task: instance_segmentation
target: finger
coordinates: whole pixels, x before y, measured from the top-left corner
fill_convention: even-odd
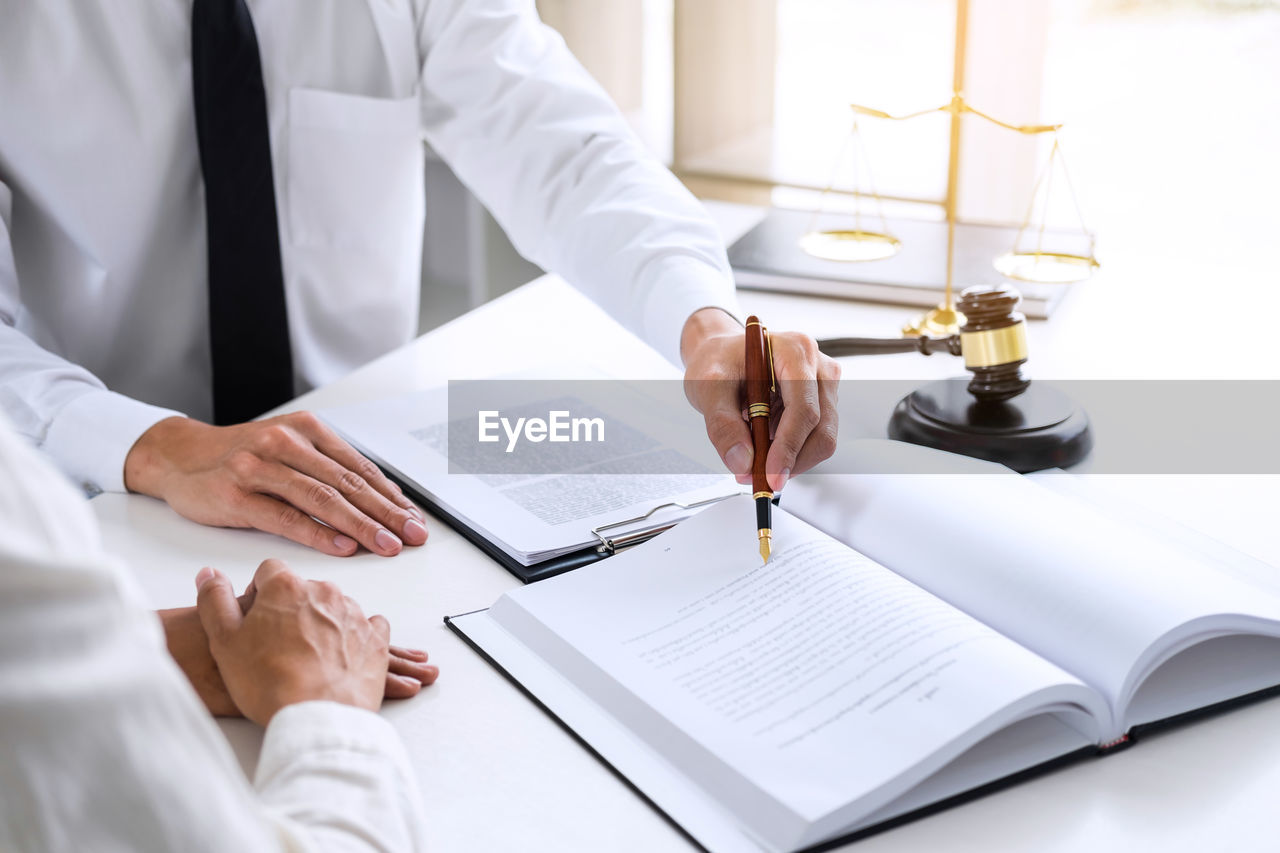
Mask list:
[[[391,557],[400,552],[403,545],[401,538],[353,506],[333,487],[278,461],[266,462],[255,480],[255,488],[274,497],[333,528],[334,532],[357,542],[384,557]]]
[[[375,614],[367,619],[384,645],[388,645],[390,632],[390,628],[388,620],[383,616],[379,614]],[[359,605],[355,605],[357,609]]]
[[[212,643],[220,643],[240,626],[243,616],[229,579],[217,570],[205,566],[196,574],[197,594],[197,610],[206,634]]]
[[[256,597],[257,587],[255,581],[251,580],[241,595],[237,598],[242,614],[247,614],[252,607]]]
[[[359,543],[350,537],[320,523],[295,507],[279,499],[262,494],[252,493],[244,496],[241,505],[241,521],[248,526],[281,536],[327,554],[338,556],[349,556],[357,550]],[[257,586],[261,591],[261,582]]]
[[[384,692],[384,699],[403,699],[410,698],[418,694],[424,684],[416,679],[388,673],[386,677]]]
[[[796,467],[796,460],[809,436],[821,420],[821,409],[816,370],[817,349],[810,338],[788,338],[781,341],[775,339],[775,367],[778,377],[779,392],[783,400],[783,409],[766,462],[766,470],[771,488],[776,492],[782,489]]]
[[[792,474],[798,474],[810,469],[834,454],[838,438],[838,390],[841,371],[840,366],[833,360],[824,358],[818,365],[818,389],[821,413],[820,420],[809,436],[797,457]]]
[[[251,580],[249,586],[253,588],[256,596],[258,591],[270,584],[279,576],[286,575],[297,577],[283,560],[270,558],[261,562],[255,571],[254,576]]]
[[[278,461],[271,461],[264,466],[255,482],[255,488],[268,493],[326,525],[334,531],[355,540],[373,553],[388,556],[398,554],[402,548],[402,540],[378,522],[351,505],[336,489]]]
[[[420,662],[411,661],[392,655],[388,661],[388,671],[397,675],[414,679],[425,684],[433,683],[438,675],[438,667],[434,665]]]
[[[407,544],[420,545],[427,540],[427,531],[418,513],[392,501],[376,489],[360,474],[344,466],[314,447],[296,445],[284,449],[279,457],[279,461],[318,482],[332,487],[356,510],[380,524]],[[322,519],[334,526],[328,519]]]
[[[304,594],[306,582],[289,568],[284,561],[277,559],[268,559],[260,563],[251,582],[255,588],[255,602],[260,598],[279,603],[283,601],[294,603],[301,600]]]
[[[428,654],[426,651],[391,645],[388,652],[397,657],[424,662],[428,660]]]
[[[324,424],[310,412],[300,412],[291,416],[292,424],[311,440],[319,451],[359,476],[374,489],[390,501],[418,518],[420,522],[425,522],[425,516],[403,493],[400,488],[390,481],[375,464],[357,451]]]
[[[703,414],[708,437],[728,470],[737,477],[749,476],[754,455],[748,423],[742,418],[741,391],[741,376],[724,373],[725,378],[690,379],[688,395],[695,408]]]

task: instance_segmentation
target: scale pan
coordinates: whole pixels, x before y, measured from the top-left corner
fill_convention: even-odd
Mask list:
[[[1052,284],[1068,284],[1089,278],[1100,265],[1093,257],[1064,253],[1046,252],[1010,252],[995,258],[994,268],[1006,277],[1021,281]]]
[[[901,245],[900,240],[887,234],[857,230],[810,231],[800,238],[799,245],[806,253],[821,259],[844,262],[874,261],[891,257],[897,253]]]

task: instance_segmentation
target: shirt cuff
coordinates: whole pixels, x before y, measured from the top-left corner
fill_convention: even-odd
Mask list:
[[[68,477],[89,492],[125,492],[124,465],[128,453],[141,435],[161,420],[175,416],[183,417],[182,413],[144,403],[114,392],[95,389],[81,394],[62,407],[50,424],[41,447]]]
[[[707,307],[720,308],[742,323],[742,317],[730,273],[699,259],[687,256],[673,256],[652,263],[645,271],[648,281],[642,283],[646,298],[642,328],[643,336],[655,349],[675,365],[681,365],[680,340],[685,323],[694,312]]]
[[[318,752],[348,752],[381,757],[390,761],[404,773],[408,773],[403,743],[390,723],[372,711],[330,701],[317,701],[295,703],[277,711],[267,726],[255,776],[255,786],[259,788],[303,757]]]

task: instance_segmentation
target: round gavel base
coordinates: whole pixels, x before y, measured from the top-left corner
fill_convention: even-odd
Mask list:
[[[968,392],[966,377],[931,382],[901,400],[896,406],[888,426],[888,435],[892,438],[999,463],[1022,473],[1055,467],[1065,467],[1077,463],[1089,453],[1092,441],[1087,415],[1066,396],[1049,385],[1033,382],[1022,394],[1002,402],[980,401]]]

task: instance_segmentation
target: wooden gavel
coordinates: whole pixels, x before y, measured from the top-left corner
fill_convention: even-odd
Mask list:
[[[887,437],[1000,463],[1020,473],[1073,465],[1089,454],[1093,439],[1087,413],[1051,383],[1033,383],[1020,372],[1027,359],[1026,325],[1023,315],[1015,310],[1021,296],[1005,286],[977,286],[964,290],[955,307],[966,318],[959,333],[945,338],[884,339],[846,338],[818,341],[820,350],[831,356],[879,354],[917,351],[927,355],[938,350],[961,356],[972,376],[966,387],[963,378],[935,380],[908,394],[895,406],[886,429]]]
[[[963,356],[966,369],[974,373],[967,390],[980,401],[1002,401],[1021,395],[1030,386],[1030,380],[1022,376],[1021,366],[1027,359],[1025,316],[1015,310],[1021,296],[1011,288],[995,285],[969,287],[961,293],[956,309],[966,318],[959,334],[941,338],[922,336],[915,338],[867,338],[853,337],[818,340],[819,349],[831,357],[901,353],[915,351],[927,355],[943,351],[956,356]]]

